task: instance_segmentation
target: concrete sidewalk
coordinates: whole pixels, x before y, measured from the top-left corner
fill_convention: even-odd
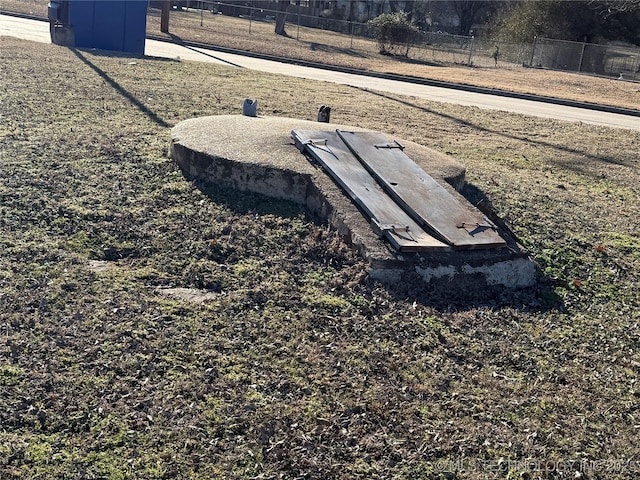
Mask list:
[[[148,39],[146,39],[145,56],[206,62],[320,81],[331,82],[369,90],[422,98],[434,101],[515,113],[546,118],[640,131],[640,117],[536,101],[420,84],[384,78],[380,78],[281,62],[198,47]],[[50,43],[49,31],[47,22],[4,15],[0,15],[0,35],[11,36],[33,41]]]

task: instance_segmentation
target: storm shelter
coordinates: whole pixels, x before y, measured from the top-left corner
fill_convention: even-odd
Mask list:
[[[414,162],[404,152],[404,146],[396,140],[390,141],[380,132],[337,131],[293,131],[292,136],[298,149],[315,159],[360,208],[370,220],[373,227],[391,243],[397,250],[405,252],[420,252],[441,250],[503,247],[507,244],[500,236],[495,225],[479,211],[465,206]]]
[[[480,211],[459,193],[465,184],[465,168],[456,160],[427,147],[382,133],[345,125],[329,124],[291,118],[235,115],[223,115],[190,119],[179,123],[171,131],[170,154],[188,179],[206,183],[215,183],[301,204],[316,218],[331,225],[368,263],[370,276],[383,282],[410,284],[417,281],[463,295],[470,293],[485,295],[492,289],[519,288],[534,285],[536,276],[535,265],[504,223],[491,210]]]

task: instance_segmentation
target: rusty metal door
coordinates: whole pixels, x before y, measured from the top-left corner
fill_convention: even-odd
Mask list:
[[[399,251],[445,250],[450,248],[427,233],[393,201],[389,198],[371,175],[366,171],[340,138],[336,132],[316,131],[294,131],[292,133],[299,150],[309,153],[342,188],[372,223],[375,228]]]
[[[299,150],[314,158],[356,204],[376,229],[399,251],[425,251],[500,247],[506,244],[497,232],[495,226],[478,211],[464,205],[409,158],[403,151],[403,146],[395,141],[391,142],[378,132],[303,131],[293,130],[292,135]]]
[[[355,132],[337,131],[339,136],[367,170],[380,184],[387,193],[418,223],[438,238],[456,247],[469,248],[484,248],[502,246],[506,244],[496,231],[495,226],[478,211],[473,211],[466,207],[447,190],[430,176],[404,153],[404,147],[396,141],[391,142],[382,134],[375,132]]]

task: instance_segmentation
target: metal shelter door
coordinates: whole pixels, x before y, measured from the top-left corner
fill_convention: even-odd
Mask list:
[[[447,190],[424,171],[403,152],[404,147],[395,141],[391,142],[382,134],[375,132],[355,132],[337,131],[339,136],[368,172],[372,175],[385,191],[404,211],[427,231],[439,239],[454,247],[467,249],[499,247],[507,244],[497,232],[495,227],[481,212],[467,208]]]
[[[398,251],[419,251],[450,250],[449,246],[428,234],[388,196],[347,147],[336,132],[318,131],[303,131],[293,130],[292,135],[299,150],[308,154],[315,159],[356,204],[373,225]]]
[[[503,247],[507,244],[498,233],[496,227],[480,212],[472,207],[463,205],[456,197],[425,172],[403,152],[404,147],[396,141],[390,141],[379,132],[305,131],[293,130],[292,135],[299,150],[314,158],[356,204],[376,229],[399,251],[428,251],[456,249],[473,249]]]

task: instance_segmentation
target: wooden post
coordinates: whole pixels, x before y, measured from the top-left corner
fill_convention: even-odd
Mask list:
[[[161,25],[160,29],[162,33],[169,33],[169,24],[170,4],[170,0],[162,0],[161,5]]]

